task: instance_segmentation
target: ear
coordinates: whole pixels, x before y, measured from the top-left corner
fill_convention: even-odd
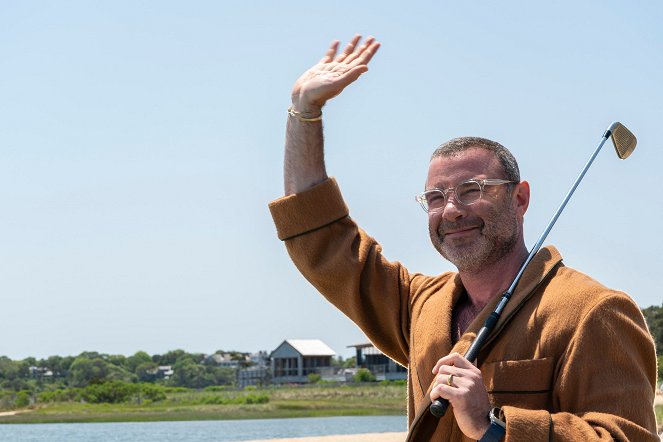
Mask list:
[[[530,195],[530,187],[528,181],[521,181],[520,183],[516,184],[513,190],[512,195],[512,201],[519,217],[522,218],[526,212],[529,205]]]

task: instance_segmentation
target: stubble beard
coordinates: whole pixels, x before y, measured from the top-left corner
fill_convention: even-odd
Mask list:
[[[496,208],[483,220],[483,224],[480,229],[480,238],[466,241],[455,241],[444,238],[444,230],[459,228],[451,223],[440,222],[437,230],[430,229],[431,240],[434,246],[443,257],[456,266],[460,272],[469,273],[476,273],[496,263],[513,251],[518,243],[520,230],[517,217],[514,210],[507,205],[501,208]],[[466,220],[462,225],[470,225]]]

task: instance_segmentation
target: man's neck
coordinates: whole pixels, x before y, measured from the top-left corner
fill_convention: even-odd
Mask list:
[[[486,266],[475,272],[459,271],[461,280],[473,305],[483,308],[494,296],[502,294],[509,286],[517,274],[528,255],[526,247],[523,243],[520,247],[516,247],[511,253],[491,265]]]

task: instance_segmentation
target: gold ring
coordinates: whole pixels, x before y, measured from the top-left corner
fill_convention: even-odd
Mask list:
[[[455,386],[453,384],[453,379],[454,375],[452,374],[448,376],[447,385],[451,387]]]

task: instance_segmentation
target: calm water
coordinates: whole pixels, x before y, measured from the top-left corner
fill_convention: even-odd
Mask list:
[[[91,441],[114,442],[138,442],[157,441],[161,442],[240,441],[259,439],[385,432],[406,432],[406,416],[372,416],[370,417],[339,417],[227,421],[154,422],[126,423],[58,424],[0,425],[0,441],[25,442],[87,442]]]

